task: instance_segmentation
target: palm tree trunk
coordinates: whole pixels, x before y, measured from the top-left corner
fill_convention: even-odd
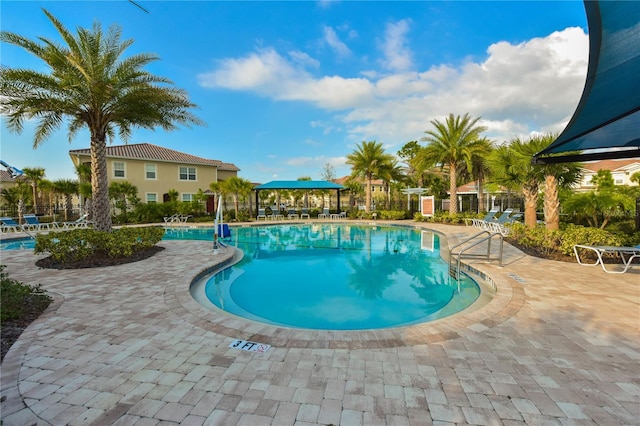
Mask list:
[[[547,175],[545,178],[544,210],[546,229],[551,230],[559,230],[559,202],[556,176],[551,175]]]
[[[536,226],[537,222],[536,210],[537,198],[537,188],[531,188],[525,187],[522,189],[525,200],[524,222],[526,226],[532,228]]]
[[[478,213],[486,211],[485,205],[485,201],[483,188],[484,184],[484,178],[482,173],[481,172],[478,176],[477,190],[478,190],[477,194],[478,198]]]
[[[455,164],[450,164],[450,197],[449,214],[452,216],[458,214],[457,193],[457,169]]]
[[[365,202],[365,211],[370,213],[371,209],[371,191],[372,177],[371,175],[367,175],[366,181],[367,181],[366,195]]]
[[[108,188],[108,179],[106,149],[106,138],[92,135],[91,140],[92,197],[93,203],[92,202],[94,226],[95,230],[110,232],[112,228]]]

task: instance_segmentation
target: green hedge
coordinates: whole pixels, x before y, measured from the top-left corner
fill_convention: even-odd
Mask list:
[[[419,212],[414,213],[414,220],[418,222],[442,223],[447,224],[465,224],[467,220],[479,218],[482,218],[486,215],[477,213],[467,212],[463,212],[451,215],[447,212],[437,211],[434,215],[430,216],[424,216]]]
[[[161,240],[164,234],[164,227],[124,227],[110,232],[99,231],[92,229],[77,229],[61,232],[55,232],[37,235],[34,253],[38,254],[47,253],[56,261],[64,263],[70,263],[84,259],[97,254],[106,255],[113,258],[130,257],[133,253],[153,247]]]
[[[600,228],[586,227],[570,224],[558,231],[549,231],[542,224],[531,229],[522,224],[517,223],[512,225],[508,238],[517,244],[526,247],[534,248],[545,254],[559,253],[569,256],[573,256],[573,245],[630,246],[634,246],[640,243],[640,233],[631,234],[621,233],[614,233]]]
[[[9,278],[8,274],[4,272],[6,265],[0,265],[0,324],[10,320],[19,319],[23,317],[32,310],[43,311],[52,302],[52,298],[46,294],[46,290],[43,290],[39,284],[36,286],[30,286]]]

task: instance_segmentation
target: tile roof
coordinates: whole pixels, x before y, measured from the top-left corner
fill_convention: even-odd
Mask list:
[[[614,171],[619,169],[623,169],[634,164],[640,164],[640,158],[632,158],[630,159],[625,159],[603,160],[582,163],[583,168],[591,171],[596,172],[600,170],[605,170]]]
[[[0,170],[0,182],[15,182],[15,180],[7,170]]]
[[[223,163],[223,161],[207,159],[189,154],[147,143],[141,143],[137,144],[115,145],[106,147],[107,157],[112,158],[137,159],[142,160],[162,161],[187,164],[213,166],[223,170],[238,171],[239,169],[233,163]],[[90,149],[84,149],[70,150],[68,155],[90,155]]]

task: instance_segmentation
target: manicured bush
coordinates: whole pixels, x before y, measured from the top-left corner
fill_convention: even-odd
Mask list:
[[[37,235],[34,253],[38,254],[49,253],[53,260],[63,263],[71,263],[97,255],[105,255],[113,258],[130,257],[133,253],[153,247],[161,240],[164,234],[164,227],[140,227],[132,228],[124,227],[110,232],[99,231],[92,229],[77,229],[61,232],[55,232]]]
[[[52,302],[52,298],[48,296],[46,290],[42,289],[40,285],[32,286],[24,284],[9,278],[8,274],[4,272],[6,265],[0,265],[0,324],[6,322],[4,321],[19,319],[25,316],[27,312],[34,310],[42,312]]]
[[[436,211],[434,215],[428,217],[424,216],[419,212],[414,213],[414,220],[420,222],[440,223],[449,224],[465,224],[467,220],[475,218],[481,218],[485,215],[471,212],[461,212],[454,215],[450,215],[449,212]]]
[[[633,234],[613,233],[603,229],[591,227],[586,227],[570,224],[560,230],[552,231],[548,230],[542,225],[530,228],[522,224],[518,223],[511,225],[508,240],[521,247],[530,248],[543,255],[550,256],[561,254],[565,256],[573,256],[573,249],[574,245],[626,246],[640,244],[640,233]]]
[[[378,214],[378,219],[393,220],[403,220],[408,218],[409,213],[405,211],[385,210],[381,210],[377,212]]]

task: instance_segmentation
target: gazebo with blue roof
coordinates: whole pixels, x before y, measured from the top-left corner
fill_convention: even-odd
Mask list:
[[[340,213],[340,190],[347,189],[346,187],[333,182],[324,180],[320,181],[308,180],[295,180],[293,181],[272,181],[255,187],[256,195],[256,205],[259,206],[259,191],[264,190],[274,191],[281,190],[335,190],[337,194],[338,213]]]

